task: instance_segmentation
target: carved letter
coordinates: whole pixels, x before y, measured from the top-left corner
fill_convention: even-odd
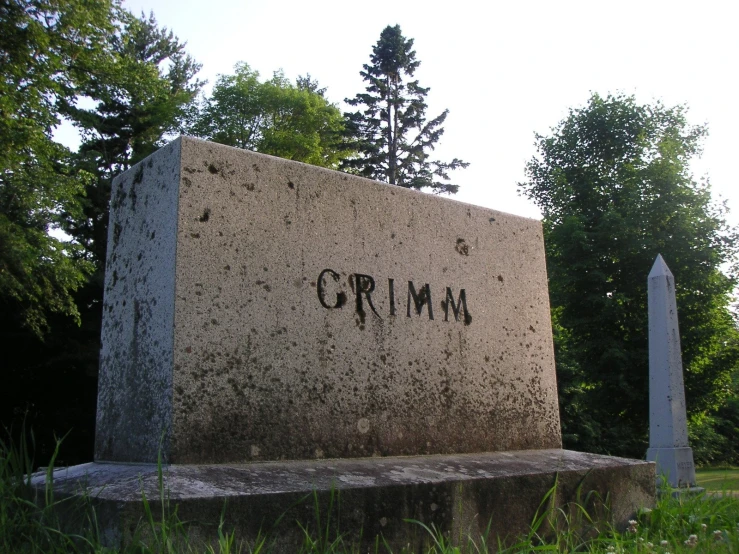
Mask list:
[[[390,314],[391,315],[396,315],[395,306],[394,284],[394,280],[391,278],[388,279],[389,291]]]
[[[341,308],[346,302],[346,295],[343,291],[336,294],[336,303],[332,306],[327,303],[324,294],[325,294],[324,283],[323,284],[324,275],[329,274],[337,283],[339,280],[339,274],[330,269],[324,269],[319,275],[317,282],[317,292],[319,301],[323,307],[328,309]]]
[[[407,312],[407,317],[411,317],[411,299],[412,299],[417,314],[421,315],[424,304],[428,307],[429,321],[434,319],[433,315],[430,290],[430,287],[428,283],[423,286],[417,294],[412,281],[408,281]]]
[[[374,291],[375,285],[374,278],[368,275],[360,274],[354,274],[354,286],[356,297],[356,309],[357,313],[362,314],[364,313],[362,302],[362,295],[364,295],[373,313],[378,317],[380,317],[373,305],[370,294]]]
[[[469,325],[472,319],[467,309],[465,289],[461,289],[459,294],[458,301],[455,303],[452,291],[450,287],[446,287],[446,301],[444,305],[445,316],[444,321],[448,321],[448,312],[450,305],[456,321],[459,321],[459,317],[460,305],[463,310],[464,320],[465,325]]]

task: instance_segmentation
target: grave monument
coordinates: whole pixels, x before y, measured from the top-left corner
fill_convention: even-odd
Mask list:
[[[647,460],[656,461],[658,478],[664,477],[669,485],[676,488],[696,488],[696,477],[692,450],[689,445],[680,340],[674,278],[662,256],[658,255],[648,277],[650,404],[650,446],[647,452]]]
[[[281,548],[292,552],[302,533],[294,522],[314,513],[312,500],[306,508],[300,501],[313,494],[321,507],[328,507],[335,492],[342,501],[337,520],[349,538],[372,543],[379,534],[392,545],[418,545],[429,537],[403,519],[414,518],[452,534],[479,536],[490,523],[492,533],[505,539],[525,532],[547,491],[557,482],[556,502],[561,505],[592,490],[609,500],[611,521],[617,525],[654,500],[654,463],[562,450],[542,230],[539,222],[277,158],[181,137],[117,178],[113,183],[106,274],[95,462],[56,472],[56,490],[70,494],[85,485],[105,516],[104,527],[112,542],[126,536],[141,512],[141,493],[158,498],[156,461],[162,457],[167,495],[193,527],[217,522],[227,498],[226,525],[247,541],[282,517]]]

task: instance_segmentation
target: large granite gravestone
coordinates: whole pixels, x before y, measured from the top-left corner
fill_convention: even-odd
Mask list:
[[[493,532],[506,535],[525,531],[541,500],[558,476],[564,502],[580,486],[609,496],[613,522],[624,522],[639,505],[650,505],[654,495],[654,463],[562,451],[542,234],[539,222],[314,167],[182,137],[116,179],[113,184],[106,279],[95,462],[56,475],[57,487],[69,491],[83,479],[111,514],[111,529],[125,528],[140,504],[141,488],[155,494],[156,470],[124,463],[154,463],[160,453],[168,466],[170,496],[192,520],[216,520],[227,497],[233,520],[245,537],[254,535],[255,513],[280,517],[300,495],[314,491],[323,499],[335,488],[342,492],[351,528],[372,542],[379,532],[396,545],[409,541],[403,518],[416,517],[445,529],[484,529],[495,515]]]

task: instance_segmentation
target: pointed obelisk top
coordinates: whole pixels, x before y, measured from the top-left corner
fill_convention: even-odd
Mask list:
[[[648,277],[650,279],[663,276],[674,278],[672,273],[661,255],[662,254],[658,254],[653,265]]]

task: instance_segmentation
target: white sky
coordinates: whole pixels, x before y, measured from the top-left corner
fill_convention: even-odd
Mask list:
[[[422,63],[416,75],[421,85],[431,87],[428,99],[430,118],[449,107],[445,134],[436,153],[440,159],[459,157],[472,163],[468,169],[454,172],[454,182],[461,184],[458,200],[530,217],[541,217],[537,209],[527,200],[517,195],[517,182],[524,179],[524,165],[534,154],[534,133],[547,134],[551,127],[566,117],[568,108],[583,106],[592,92],[635,94],[640,103],[661,99],[666,106],[687,103],[690,123],[707,123],[710,135],[704,144],[704,156],[693,166],[696,177],[709,176],[715,197],[728,199],[731,223],[739,224],[739,191],[734,170],[739,111],[736,78],[739,57],[738,6],[732,2],[669,0],[575,1],[509,1],[503,2],[376,0],[361,3],[335,0],[213,0],[189,4],[180,0],[124,0],[124,6],[134,13],[153,11],[160,25],[167,27],[188,44],[187,51],[204,66],[199,76],[213,84],[218,74],[231,73],[236,62],[245,61],[265,78],[281,67],[289,79],[309,73],[327,90],[327,97],[344,109],[343,100],[365,90],[359,73],[385,25],[399,24],[405,37],[414,39],[417,57]]]

